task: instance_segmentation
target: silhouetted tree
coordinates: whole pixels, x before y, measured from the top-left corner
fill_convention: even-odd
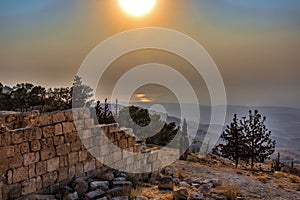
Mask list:
[[[93,95],[92,92],[93,91],[91,87],[82,83],[81,77],[77,76],[75,76],[74,80],[73,85],[71,88],[71,93],[73,102],[72,106],[74,107],[72,108],[78,108],[86,106],[89,107],[92,101],[91,99]]]
[[[222,143],[215,147],[216,148],[212,151],[215,153],[222,156],[222,157],[227,158],[234,161],[235,163],[235,167],[237,168],[240,159],[242,159],[245,155],[246,147],[247,149],[246,143],[246,139],[242,131],[242,127],[239,125],[237,116],[238,115],[234,114],[233,121],[229,124],[231,125],[227,125],[226,130],[222,133],[221,138],[225,143],[226,144],[222,144]]]
[[[244,136],[245,136],[247,148],[251,163],[251,169],[253,169],[254,163],[255,162],[264,162],[264,160],[269,158],[269,156],[273,154],[275,150],[275,147],[276,141],[271,139],[270,137],[272,132],[268,130],[265,125],[266,117],[262,117],[257,109],[253,113],[250,109],[248,118],[244,117],[241,121],[241,125]]]
[[[189,143],[187,131],[187,123],[185,118],[182,126],[182,128],[180,138],[180,150],[179,148],[180,154],[180,160],[185,160],[186,158],[186,152],[189,146]]]
[[[105,99],[105,102],[103,106],[101,104],[99,100],[97,102],[95,108],[97,119],[99,124],[106,124],[115,123],[115,121],[112,113],[111,110],[110,104],[107,101],[107,99]]]

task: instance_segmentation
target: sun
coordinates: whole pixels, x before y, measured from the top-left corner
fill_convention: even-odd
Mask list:
[[[118,0],[120,7],[126,12],[131,15],[136,16],[142,16],[148,13],[152,10],[156,3],[156,0]]]

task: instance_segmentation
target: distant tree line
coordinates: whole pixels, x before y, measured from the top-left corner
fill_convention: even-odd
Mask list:
[[[86,105],[88,106],[91,102],[92,93],[92,89],[87,85],[83,84],[80,77],[76,76],[74,79],[73,85],[71,87],[51,88],[47,89],[41,86],[35,86],[30,83],[21,83],[14,86],[12,91],[8,93],[3,92],[3,86],[4,85],[0,84],[0,110],[13,111],[17,111],[24,112],[32,110],[38,110],[41,112],[49,112],[59,110],[63,110],[72,108],[72,102],[73,92],[76,93],[76,97],[73,107],[82,107]]]
[[[219,144],[214,148],[213,153],[217,154],[234,161],[236,168],[240,160],[244,161],[251,164],[251,168],[252,170],[255,162],[263,162],[267,159],[274,153],[276,141],[271,139],[271,131],[268,130],[265,125],[266,117],[262,117],[258,110],[252,111],[250,109],[248,117],[243,117],[240,121],[235,113],[233,120],[228,126],[227,124],[226,130],[222,133],[221,138],[224,143]]]

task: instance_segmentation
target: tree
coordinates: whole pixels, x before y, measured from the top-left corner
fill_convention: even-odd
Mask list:
[[[74,80],[73,85],[71,88],[71,92],[73,103],[73,108],[78,108],[86,106],[89,107],[92,101],[91,99],[93,96],[92,92],[93,90],[91,87],[82,83],[81,77],[77,76],[75,76]]]
[[[252,170],[254,166],[254,162],[264,162],[265,159],[269,159],[269,156],[273,154],[275,150],[276,141],[271,139],[270,137],[272,132],[268,130],[265,125],[266,117],[262,117],[258,110],[255,110],[253,113],[250,109],[249,113],[249,117],[248,118],[244,117],[241,121],[240,123],[242,128],[243,134],[246,140],[246,144],[250,161],[251,161],[251,168]]]
[[[246,150],[245,142],[246,142],[241,128],[238,122],[238,119],[236,114],[234,114],[233,120],[231,124],[226,127],[225,131],[222,133],[221,138],[225,143],[226,144],[219,144],[213,151],[225,158],[227,158],[234,161],[235,163],[235,167],[237,168],[240,159],[242,159],[245,155],[245,148]]]
[[[274,153],[276,141],[270,139],[271,133],[264,124],[266,120],[266,117],[262,117],[256,109],[253,114],[253,112],[249,110],[249,118],[243,117],[242,120],[238,120],[236,113],[233,118],[233,122],[228,126],[227,126],[226,130],[222,133],[221,138],[226,144],[220,144],[214,148],[213,152],[231,160],[235,161],[235,165],[237,168],[239,160],[243,160],[247,162],[251,161],[251,169],[253,169],[255,162],[264,162],[265,159],[269,158],[270,155]]]
[[[180,154],[180,160],[185,160],[186,158],[186,152],[189,146],[189,143],[187,131],[187,123],[185,118],[182,126],[182,128],[180,138],[180,150],[179,148]]]
[[[113,115],[111,111],[111,108],[109,103],[107,103],[107,99],[105,99],[104,107],[103,108],[99,100],[97,102],[95,107],[96,115],[97,119],[99,124],[106,124],[115,123],[115,121]]]
[[[162,129],[155,135],[147,138],[146,141],[147,143],[154,144],[162,146],[164,146],[168,145],[171,141],[175,137],[179,130],[180,129],[176,126],[175,122],[171,122],[173,123],[165,123]]]
[[[58,110],[62,110],[71,109],[72,107],[72,100],[71,89],[68,87],[64,88],[64,87],[60,88],[53,88],[55,89],[49,88],[47,91],[45,97],[46,95],[45,102],[45,106],[44,110],[47,112],[55,111]]]

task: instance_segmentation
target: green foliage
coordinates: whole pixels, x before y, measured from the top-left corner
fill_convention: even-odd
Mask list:
[[[92,97],[92,90],[88,85],[83,84],[80,77],[76,76],[72,87],[48,89],[48,90],[41,86],[35,86],[30,83],[24,83],[18,84],[13,87],[13,91],[10,93],[3,93],[3,86],[1,83],[0,92],[0,110],[11,110],[25,112],[33,109],[37,109],[43,112],[49,112],[59,110],[72,109],[72,100],[73,92],[76,94],[74,104],[73,106],[77,108],[78,107],[89,106],[91,102],[90,98]]]
[[[81,77],[77,76],[75,76],[74,80],[72,88],[71,86],[71,91],[73,102],[73,108],[78,108],[86,106],[89,107],[92,101],[91,98],[93,96],[92,91],[93,91],[91,87],[82,83]]]
[[[262,117],[257,110],[253,111],[255,112],[249,111],[249,118],[243,117],[242,120],[238,120],[237,115],[234,115],[233,120],[231,124],[227,126],[226,130],[222,133],[221,138],[226,144],[220,144],[214,148],[213,152],[231,160],[235,161],[236,166],[237,168],[239,160],[243,160],[247,162],[251,161],[251,168],[253,168],[255,162],[264,162],[265,159],[269,158],[270,155],[274,153],[276,141],[270,139],[271,133],[266,127],[264,123],[265,123],[266,117]]]
[[[114,117],[111,111],[110,105],[111,104],[107,103],[107,99],[105,99],[104,107],[103,105],[102,107],[100,101],[97,101],[97,103],[95,107],[96,117],[98,121],[99,124],[108,124],[115,123]]]
[[[160,145],[161,146],[165,146],[169,144],[174,138],[178,132],[179,129],[178,128],[174,122],[170,123],[165,123],[162,129],[155,135],[151,137],[148,137],[146,140],[147,143]]]

